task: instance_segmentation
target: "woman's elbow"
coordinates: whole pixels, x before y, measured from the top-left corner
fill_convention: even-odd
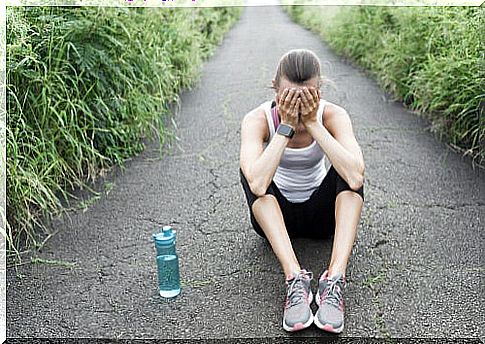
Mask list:
[[[352,190],[357,191],[362,187],[364,183],[364,179],[363,175],[359,174],[358,174],[352,178],[349,182],[349,186]]]
[[[266,194],[266,190],[260,183],[256,183],[254,182],[249,184],[251,192],[256,196],[259,197],[261,197]]]
[[[264,194],[266,190],[261,190],[263,189],[261,183],[262,185],[260,178],[257,177],[253,175],[252,171],[249,169],[247,169],[246,172],[242,172],[244,176],[248,186],[251,193],[258,197],[260,197]]]
[[[364,182],[364,176],[365,168],[363,164],[362,163],[359,167],[358,171],[354,174],[349,182],[349,185],[352,190],[356,191],[360,189],[363,186]]]
[[[267,185],[265,188],[264,181],[260,179],[262,178],[250,178],[252,179],[248,181],[249,187],[251,191],[255,196],[260,197],[266,194],[267,189]]]

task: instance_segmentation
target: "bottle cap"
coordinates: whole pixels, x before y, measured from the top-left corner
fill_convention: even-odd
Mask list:
[[[172,244],[175,239],[176,235],[176,231],[170,226],[164,226],[160,231],[159,233],[156,233],[152,235],[153,240],[160,244]]]

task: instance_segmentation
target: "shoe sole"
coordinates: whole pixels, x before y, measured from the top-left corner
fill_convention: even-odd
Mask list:
[[[291,327],[285,324],[285,320],[283,317],[283,327],[285,331],[292,332],[299,331],[309,327],[314,321],[314,317],[312,312],[310,308],[310,316],[307,322],[303,323],[297,323],[293,326]],[[310,292],[307,301],[309,305],[310,305],[313,300],[313,295],[311,291]]]
[[[323,324],[319,321],[318,316],[315,316],[314,318],[314,322],[317,327],[325,331],[333,333],[340,333],[343,331],[344,327],[344,322],[340,327],[334,328],[332,325],[328,324]],[[315,297],[315,301],[319,306],[319,293],[318,291]]]

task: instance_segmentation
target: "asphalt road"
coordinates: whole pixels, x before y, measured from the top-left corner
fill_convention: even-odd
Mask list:
[[[37,256],[45,259],[76,263],[76,268],[47,264],[27,264],[7,271],[7,337],[195,338],[329,336],[314,326],[296,334],[286,334],[281,325],[285,289],[283,273],[270,248],[251,228],[246,204],[238,174],[240,123],[245,113],[274,96],[270,86],[279,58],[289,49],[303,47],[316,51],[322,62],[323,73],[335,82],[335,87],[325,87],[324,98],[344,107],[349,113],[366,162],[365,204],[357,238],[347,274],[349,282],[346,292],[346,327],[341,337],[483,337],[483,293],[480,288],[484,275],[484,266],[480,256],[484,233],[481,219],[485,208],[484,177],[470,163],[438,141],[428,131],[429,124],[393,101],[362,71],[339,58],[315,35],[292,22],[280,7],[246,7],[242,18],[227,35],[214,56],[204,64],[201,82],[193,89],[182,94],[180,111],[175,114],[178,140],[162,160],[156,160],[155,144],[128,163],[126,171],[112,175],[113,189],[86,211],[71,213],[71,220],[56,219],[51,225],[59,231]],[[158,296],[155,254],[151,234],[166,224],[173,224],[178,231],[178,246],[183,291],[175,300],[165,301]],[[330,261],[331,241],[294,240],[295,249],[302,265],[318,276]]]

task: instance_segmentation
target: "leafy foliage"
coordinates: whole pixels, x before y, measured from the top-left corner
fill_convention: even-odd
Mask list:
[[[481,165],[485,164],[485,125],[483,79],[484,81],[483,52],[480,38],[484,36],[483,7],[395,7],[353,6],[341,8],[330,21],[322,20],[327,11],[327,7],[301,6],[289,6],[285,8],[293,18],[307,27],[318,32],[329,45],[339,53],[349,57],[373,73],[383,88],[396,96],[412,109],[432,120],[434,130],[454,146],[459,147]]]
[[[198,80],[201,62],[210,55],[225,33],[240,15],[241,8],[154,8],[40,7],[10,7],[7,11],[7,178],[8,237],[9,248],[16,248],[22,243],[35,243],[35,228],[45,229],[42,217],[62,211],[60,197],[68,199],[68,189],[86,186],[104,171],[115,165],[123,165],[124,160],[144,150],[143,138],[157,136],[163,145],[165,136],[163,118],[169,114],[169,103],[178,101],[178,93]]]

